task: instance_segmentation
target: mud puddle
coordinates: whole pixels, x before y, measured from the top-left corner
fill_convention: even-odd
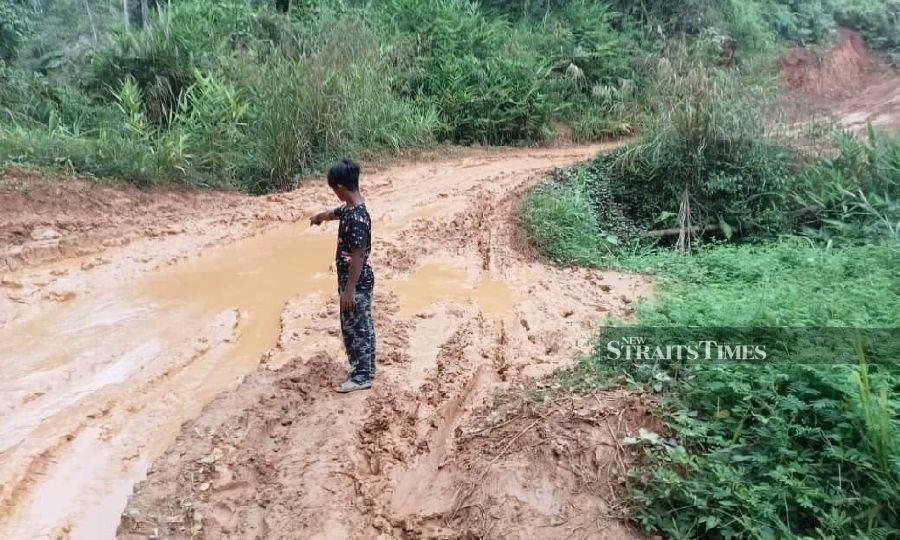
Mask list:
[[[151,477],[141,495],[151,502],[140,524],[156,523],[149,531],[189,531],[199,507],[183,507],[197,494],[197,485],[179,493],[181,462],[194,464],[212,451],[204,425],[212,426],[219,440],[246,436],[227,457],[233,479],[210,479],[213,486],[247,485],[220,492],[237,515],[262,516],[272,529],[309,536],[342,529],[356,535],[360,508],[344,499],[351,487],[335,480],[340,471],[354,471],[354,463],[368,463],[365,488],[390,508],[389,486],[409,467],[417,449],[435,446],[423,470],[430,471],[454,444],[454,431],[491,386],[522,373],[546,373],[581,347],[601,304],[611,313],[623,308],[619,296],[638,294],[640,280],[614,278],[611,301],[580,302],[585,283],[599,278],[596,273],[553,270],[523,257],[513,239],[515,204],[524,186],[537,181],[548,168],[590,157],[598,147],[540,151],[516,150],[390,169],[368,179],[367,196],[375,225],[376,302],[381,384],[370,399],[338,399],[327,391],[346,369],[338,331],[333,270],[334,224],[313,230],[299,222],[207,250],[200,256],[156,271],[142,270],[131,261],[170,259],[174,242],[183,253],[192,245],[205,246],[205,234],[186,233],[174,240],[155,237],[104,255],[104,265],[95,270],[55,267],[60,284],[78,293],[74,300],[25,304],[0,334],[0,538],[110,538],[134,485],[143,479],[151,463],[170,463]],[[332,202],[317,184],[280,196],[292,213],[313,211]],[[297,463],[275,468],[293,477],[290,489],[246,476],[254,466],[247,452],[271,464],[287,458]],[[253,506],[260,496],[291,499],[277,516]],[[211,513],[203,530],[212,537],[230,517]],[[379,432],[382,422],[392,430],[408,424],[413,440]],[[232,431],[213,427],[234,415],[240,422]],[[230,524],[226,536],[247,536]],[[37,279],[23,273],[24,290]],[[257,420],[264,421],[260,431],[247,431]],[[250,373],[238,392],[228,392]],[[416,414],[402,412],[418,402]],[[327,508],[311,514],[299,508]],[[200,437],[188,450],[180,445]],[[365,434],[355,436],[366,418]],[[208,237],[222,238],[214,227]]]
[[[335,283],[333,272],[334,229],[291,225],[254,237],[140,280],[126,288],[69,303],[0,332],[0,362],[4,372],[0,393],[6,397],[0,409],[0,481],[0,529],[7,538],[26,538],[61,532],[79,538],[111,538],[128,493],[151,461],[173,441],[183,422],[197,414],[204,405],[256,369],[266,352],[278,344],[283,309],[288,300],[334,296]],[[490,279],[470,276],[461,265],[433,263],[419,268],[411,278],[387,283],[414,312],[436,302],[475,301],[496,313],[512,307],[510,292]],[[389,230],[399,230],[411,220],[432,216],[441,209],[432,205],[384,222]]]
[[[112,537],[116,523],[109,517],[122,507],[133,483],[142,476],[148,463],[171,443],[183,422],[198,412],[207,402],[256,368],[263,353],[278,342],[280,313],[287,298],[332,290],[333,278],[327,273],[333,256],[333,235],[313,234],[295,225],[237,243],[214,254],[177,266],[124,289],[78,301],[1,332],[0,347],[4,376],[0,391],[7,398],[0,412],[0,451],[3,455],[0,528],[10,539],[50,533],[61,522],[80,538]],[[45,478],[40,465],[43,460],[53,463],[53,477]]]
[[[479,273],[476,277],[469,272],[462,261],[429,261],[419,266],[408,279],[394,282],[388,285],[398,294],[400,306],[400,315],[414,315],[429,306],[440,302],[461,303],[474,303],[480,311],[490,316],[499,317],[512,314],[515,300],[511,289],[504,282]]]

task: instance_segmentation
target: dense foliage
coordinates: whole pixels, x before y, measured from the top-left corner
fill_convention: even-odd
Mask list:
[[[693,61],[683,64],[675,76],[670,59],[664,59],[654,92],[653,104],[642,139],[597,158],[582,168],[556,172],[554,181],[533,192],[526,208],[532,236],[552,260],[567,263],[607,260],[661,243],[687,247],[701,241],[747,240],[797,234],[832,245],[855,243],[882,238],[900,242],[900,139],[871,130],[866,137],[838,134],[835,156],[807,156],[788,141],[767,133],[766,83],[735,68],[724,70]],[[553,222],[581,224],[579,237]],[[584,214],[584,208],[594,209],[589,220]]]
[[[872,44],[888,52],[897,50],[898,0],[873,0],[798,2],[786,0],[693,0],[689,2],[554,0],[539,2],[428,0],[293,2],[287,14],[260,0],[146,2],[109,3],[96,0],[3,0],[0,13],[0,161],[57,167],[144,184],[167,181],[264,191],[283,188],[337,156],[350,153],[363,157],[439,143],[528,144],[558,136],[586,142],[634,132],[654,105],[650,96],[664,83],[654,65],[674,41],[688,43],[714,65],[742,65],[779,42],[827,42],[838,22],[860,28]]]
[[[776,343],[791,361],[754,363],[671,361],[609,362],[601,349],[560,376],[576,390],[620,384],[634,385],[659,395],[655,411],[667,428],[658,433],[644,429],[627,441],[640,459],[628,482],[636,520],[649,532],[673,538],[891,538],[900,534],[900,400],[900,366],[897,362],[900,285],[895,268],[900,264],[900,140],[870,130],[866,137],[839,134],[833,154],[813,157],[773,134],[766,124],[766,83],[747,70],[714,68],[696,51],[664,61],[643,138],[584,166],[558,172],[530,193],[522,210],[526,226],[538,249],[551,260],[565,264],[611,266],[654,274],[656,285],[653,298],[636,306],[636,322],[609,321],[640,335],[643,329],[673,340],[687,330],[708,338],[728,328],[764,335],[768,329],[809,328],[811,339],[787,333]],[[888,328],[893,355],[875,355],[838,328]],[[830,341],[815,338],[816,334],[849,338],[843,345],[856,353],[840,361]],[[699,224],[700,230],[678,250],[672,248],[680,231]]]
[[[25,38],[29,22],[24,9],[18,2],[5,2],[0,4],[0,61],[5,63],[15,59],[22,44]]]
[[[667,424],[667,433],[643,432],[631,442],[644,458],[631,477],[629,494],[637,509],[636,518],[648,531],[663,532],[669,537],[766,538],[791,536],[888,538],[900,531],[897,503],[900,499],[900,369],[894,357],[873,366],[863,354],[857,363],[833,363],[834,351],[825,345],[805,345],[804,356],[820,359],[821,364],[768,363],[754,364],[667,362],[608,364],[596,353],[562,376],[578,389],[627,382],[661,395],[656,412]],[[896,277],[900,246],[880,230],[868,237],[871,245],[860,241],[869,229],[880,226],[877,217],[844,222],[841,234],[852,226],[852,244],[838,249],[799,238],[734,246],[706,245],[688,254],[666,250],[626,252],[601,232],[587,204],[578,205],[578,184],[556,182],[537,189],[526,204],[525,217],[537,243],[548,256],[567,263],[601,265],[615,260],[620,267],[653,273],[658,283],[653,299],[637,306],[637,324],[641,327],[764,327],[899,327],[900,283]],[[820,231],[837,232],[825,223]]]
[[[594,355],[565,376],[575,384],[588,386],[616,379],[645,387],[661,395],[657,412],[669,427],[662,437],[646,431],[629,441],[644,458],[630,479],[630,496],[638,508],[636,518],[647,530],[663,532],[670,537],[769,538],[802,536],[832,538],[862,537],[887,538],[900,531],[900,421],[900,365],[869,362],[865,355],[856,363],[833,363],[834,351],[811,340],[802,353],[822,363],[781,362],[744,364],[681,362],[638,363],[612,366]],[[639,325],[654,327],[898,327],[900,308],[900,286],[892,273],[900,261],[897,245],[858,246],[829,250],[794,242],[782,242],[769,245],[708,248],[688,256],[660,254],[631,262],[648,267],[663,265],[655,299],[638,307]]]
[[[446,0],[425,2],[394,0],[359,6],[337,2],[296,5],[286,16],[267,6],[236,0],[213,3],[181,0],[149,16],[142,26],[125,30],[112,24],[107,33],[55,70],[35,69],[35,58],[22,58],[15,70],[3,71],[0,134],[0,160],[54,166],[141,183],[170,181],[262,191],[282,188],[340,155],[352,154],[360,157],[443,142],[522,145],[552,136],[554,122],[571,122],[576,139],[590,139],[627,132],[631,129],[620,103],[629,98],[619,83],[630,76],[635,49],[613,26],[617,15],[601,4],[577,3],[549,18],[521,20],[486,14],[475,4]],[[20,26],[10,27],[24,37]]]

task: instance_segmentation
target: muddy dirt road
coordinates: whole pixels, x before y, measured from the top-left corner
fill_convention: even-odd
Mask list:
[[[333,271],[334,224],[310,230],[302,217],[334,203],[322,183],[310,183],[292,193],[265,198],[182,196],[155,205],[126,193],[124,205],[142,205],[142,217],[92,226],[89,218],[30,224],[1,281],[0,307],[0,538],[107,538],[120,536],[297,537],[450,536],[491,522],[495,536],[512,526],[549,538],[574,529],[590,536],[628,537],[627,529],[601,519],[609,499],[590,493],[554,460],[541,471],[531,460],[566,442],[531,420],[557,414],[510,398],[503,407],[483,408],[484,400],[555,370],[589,347],[593,325],[604,316],[627,314],[628,304],[649,289],[643,277],[548,267],[537,262],[520,236],[515,213],[524,191],[549,168],[587,159],[602,146],[549,150],[472,150],[454,158],[384,169],[365,178],[368,205],[375,221],[376,319],[379,370],[374,390],[342,397],[328,390],[346,373],[337,320]],[[585,437],[578,454],[590,460],[610,461],[590,439]],[[602,416],[613,411],[595,399],[585,406]],[[503,420],[498,410],[530,410]],[[516,454],[522,448],[541,449],[530,457]],[[29,265],[28,254],[51,254]],[[488,432],[506,437],[497,441],[477,435]],[[71,236],[74,253],[59,247]],[[485,506],[498,515],[486,521]]]

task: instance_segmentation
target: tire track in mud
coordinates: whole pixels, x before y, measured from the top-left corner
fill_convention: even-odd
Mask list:
[[[335,309],[326,304],[311,312],[309,306],[282,314],[282,346],[266,359],[271,369],[252,374],[237,391],[218,397],[196,421],[186,424],[174,445],[154,464],[130,501],[118,530],[121,538],[142,538],[155,535],[255,538],[297,538],[458,537],[470,529],[458,509],[461,487],[472,481],[472,472],[458,469],[463,460],[459,438],[490,396],[551,373],[588,348],[596,320],[608,314],[627,315],[629,302],[649,290],[645,279],[615,273],[547,267],[536,261],[519,235],[517,207],[527,187],[540,179],[546,164],[514,171],[502,166],[486,174],[483,163],[460,163],[457,169],[477,172],[475,177],[452,184],[430,186],[440,208],[406,224],[385,240],[377,239],[375,320],[379,343],[379,371],[372,392],[342,396],[331,393],[331,386],[342,378],[345,362],[338,338]],[[435,301],[411,314],[404,312],[404,281],[427,264],[457,268],[468,279],[463,298],[432,291]],[[484,277],[502,281],[514,299],[506,309],[487,313],[476,294]],[[369,195],[370,211],[403,180],[397,178],[376,196]],[[554,525],[538,536],[553,537],[561,531]],[[612,537],[630,536],[620,526]]]
[[[76,259],[3,277],[3,282],[21,285],[0,298],[0,350],[3,387],[20,397],[0,412],[0,537],[104,538],[112,535],[122,509],[120,536],[282,537],[416,535],[436,526],[421,512],[407,513],[392,501],[405,474],[437,486],[460,458],[458,438],[488,396],[548,373],[588,346],[596,318],[628,310],[624,302],[647,289],[641,277],[549,267],[537,263],[517,234],[516,207],[524,190],[552,167],[586,159],[602,147],[538,150],[470,150],[461,157],[385,169],[366,177],[366,193],[376,224],[376,322],[379,339],[379,372],[376,388],[366,395],[334,396],[330,387],[344,376],[345,365],[327,263],[333,230],[313,233],[300,224],[272,226],[283,215],[298,218],[333,203],[319,181],[263,201],[247,198],[247,205],[231,203],[210,219],[165,224],[181,233],[107,242],[101,265]],[[34,416],[19,442],[4,430],[26,416]],[[435,517],[455,496],[449,487],[435,501]],[[119,316],[136,307],[150,310],[135,320]],[[126,508],[127,495],[152,465],[146,478]],[[73,339],[49,339],[74,329]]]

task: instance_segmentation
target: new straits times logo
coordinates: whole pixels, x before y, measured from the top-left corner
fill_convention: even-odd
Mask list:
[[[647,337],[637,336],[625,336],[607,341],[605,359],[611,361],[698,361],[743,362],[764,361],[769,357],[765,345],[721,343],[713,340],[701,340],[678,344],[651,344]]]
[[[748,364],[771,363],[804,364],[857,364],[861,362],[897,365],[900,360],[900,328],[772,327],[735,328],[723,327],[613,327],[605,329],[597,350],[601,361],[635,363],[743,363]]]

